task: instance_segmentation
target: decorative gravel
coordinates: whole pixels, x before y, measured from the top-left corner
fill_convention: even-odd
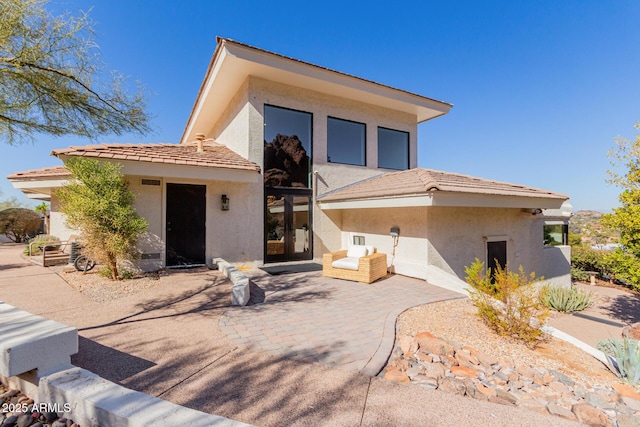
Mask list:
[[[88,272],[84,273],[76,271],[75,269],[71,271],[67,268],[59,268],[57,272],[60,277],[76,290],[97,302],[105,302],[128,296],[140,292],[162,285],[168,282],[168,272],[162,271],[137,275],[129,279],[114,281],[108,278],[99,275],[98,267]]]
[[[551,337],[533,349],[518,341],[507,337],[500,336],[484,324],[476,315],[476,309],[468,299],[457,299],[414,307],[404,312],[397,320],[397,336],[407,335],[413,336],[420,332],[427,331],[438,337],[463,345],[467,345],[504,361],[513,366],[540,367],[562,371],[587,388],[609,385],[620,381],[601,362],[574,346]]]

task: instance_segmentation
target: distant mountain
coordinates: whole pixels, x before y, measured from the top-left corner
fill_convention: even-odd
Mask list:
[[[572,233],[581,235],[583,243],[596,244],[617,243],[619,240],[619,232],[604,227],[601,223],[602,212],[590,210],[582,210],[574,213],[570,221],[569,229]]]

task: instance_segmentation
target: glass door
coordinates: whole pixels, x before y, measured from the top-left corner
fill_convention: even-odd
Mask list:
[[[310,211],[311,207],[311,195],[306,191],[295,192],[285,190],[277,191],[272,190],[266,193],[265,232],[265,262],[280,262],[296,260],[305,260],[312,259],[312,232]]]

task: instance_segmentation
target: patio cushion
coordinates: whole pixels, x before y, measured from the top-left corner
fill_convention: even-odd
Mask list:
[[[332,267],[337,268],[346,269],[356,271],[358,270],[359,259],[354,257],[348,257],[344,258],[341,258],[332,262]]]
[[[351,246],[350,246],[347,252],[347,257],[354,258],[358,258],[363,257],[368,255],[368,251],[366,246],[360,245],[353,245]]]
[[[372,254],[375,253],[375,249],[374,246],[370,245],[366,245],[368,246],[365,246],[367,250],[367,256]]]

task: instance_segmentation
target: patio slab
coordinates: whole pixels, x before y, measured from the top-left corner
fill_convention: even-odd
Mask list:
[[[457,293],[433,286],[421,280],[395,275],[377,281],[369,285],[344,280],[323,278],[320,271],[271,276],[260,271],[252,271],[247,273],[256,284],[265,290],[265,302],[240,309],[228,309],[219,320],[219,327],[234,343],[252,350],[265,352],[276,357],[285,357],[305,362],[316,362],[328,366],[357,371],[373,376],[379,373],[385,365],[394,345],[396,317],[412,306],[463,297]]]

